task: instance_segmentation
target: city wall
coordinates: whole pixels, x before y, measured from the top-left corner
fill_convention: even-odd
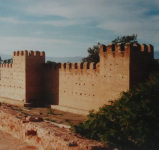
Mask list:
[[[139,83],[145,81],[150,71],[153,60],[153,46],[149,45],[141,44],[143,45],[135,44],[133,45],[128,42],[125,46],[119,43],[116,46],[111,44],[106,46],[101,44],[100,49],[100,62],[96,64],[92,62],[91,64],[85,63],[61,63],[63,64],[58,63],[46,64],[45,61],[45,52],[36,52],[30,51],[29,53],[26,51],[22,51],[23,55],[18,54],[18,52],[13,52],[13,64],[6,67],[8,65],[6,64],[1,65],[1,79],[0,83],[2,88],[0,90],[0,96],[22,101],[23,99],[25,104],[32,104],[37,105],[40,103],[47,103],[66,107],[84,110],[96,109],[96,110],[104,104],[109,104],[109,100],[113,100],[119,97],[122,91],[126,91],[133,87]]]

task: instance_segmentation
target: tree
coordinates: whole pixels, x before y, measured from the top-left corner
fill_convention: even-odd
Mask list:
[[[100,43],[97,43],[97,45],[95,45],[91,48],[90,46],[87,51],[88,51],[89,55],[86,57],[82,59],[83,64],[85,62],[91,63],[92,62],[98,63],[99,61],[99,51]]]
[[[3,61],[0,56],[0,65]]]
[[[118,148],[120,150],[158,150],[159,148],[159,99],[158,101],[159,95],[159,72],[150,76],[150,80],[146,83],[138,85],[136,88],[127,92],[123,92],[120,98],[114,101],[110,101],[111,105],[105,105],[98,110],[97,112],[91,111],[88,116],[88,120],[78,126],[74,125],[72,126],[72,130],[77,133],[80,133],[88,138],[93,139],[104,142],[109,146],[114,148]]]
[[[3,60],[3,63],[12,63],[13,61],[12,57],[11,59],[9,59]]]
[[[130,36],[124,36],[120,38],[118,37],[112,41],[113,42],[111,43],[117,45],[115,44],[120,43],[124,44],[129,42],[134,43],[138,42],[137,41],[137,33],[136,35],[134,34]]]
[[[83,64],[85,62],[91,63],[92,62],[98,63],[99,61],[99,51],[100,43],[97,43],[99,44],[93,46],[91,49],[91,47],[87,48],[89,49],[87,50],[89,55],[88,56],[83,58],[82,60]],[[137,33],[136,35],[134,34],[130,36],[124,36],[120,38],[119,37],[112,41],[112,44],[122,43],[124,44],[130,42],[134,43],[137,42]]]

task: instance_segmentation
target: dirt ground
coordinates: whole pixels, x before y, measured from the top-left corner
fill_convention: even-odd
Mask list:
[[[37,108],[25,107],[27,108],[21,108],[16,106],[10,105],[7,106],[12,108],[11,109],[19,112],[17,117],[24,118],[22,117],[31,116],[35,116],[43,118],[43,120],[45,120],[61,124],[68,125],[73,124],[78,125],[80,123],[84,122],[87,118],[87,116],[75,114],[69,112],[65,112],[58,110],[54,110],[50,108],[45,107]]]
[[[0,130],[0,150],[37,150],[39,149],[34,146],[28,144],[23,141],[11,136],[11,135],[7,133]]]

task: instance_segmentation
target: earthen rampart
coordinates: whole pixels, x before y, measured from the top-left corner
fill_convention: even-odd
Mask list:
[[[28,103],[36,105],[40,103],[49,103],[66,107],[74,108],[84,110],[97,109],[104,104],[109,104],[109,100],[115,99],[119,97],[122,91],[126,91],[141,82],[145,81],[150,71],[153,60],[153,46],[144,44],[140,45],[138,43],[134,44],[128,43],[125,45],[119,44],[115,45],[111,44],[107,45],[101,45],[99,50],[100,58],[100,62],[96,64],[92,62],[91,64],[85,63],[55,63],[51,63],[49,64],[45,63],[45,52],[22,51],[18,51],[13,53],[13,65],[4,69],[5,64],[1,65],[1,80],[0,82],[2,87],[0,91],[0,96],[14,99],[22,101],[24,98],[24,103]],[[3,78],[4,76],[9,78]],[[11,87],[5,87],[11,85]]]

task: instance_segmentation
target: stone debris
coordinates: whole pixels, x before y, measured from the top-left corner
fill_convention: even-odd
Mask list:
[[[29,116],[21,119],[17,118],[19,112],[13,110],[9,107],[2,105],[2,109],[0,109],[0,130],[2,130],[6,132],[19,139],[22,139],[27,143],[31,144],[35,146],[40,150],[91,150],[112,150],[112,149],[101,143],[96,141],[87,139],[77,134],[72,133],[68,128],[62,128],[48,122],[43,121],[42,122],[40,117],[33,116]]]
[[[28,116],[26,119],[26,121],[36,122],[40,122],[43,121],[43,118],[35,116]]]

